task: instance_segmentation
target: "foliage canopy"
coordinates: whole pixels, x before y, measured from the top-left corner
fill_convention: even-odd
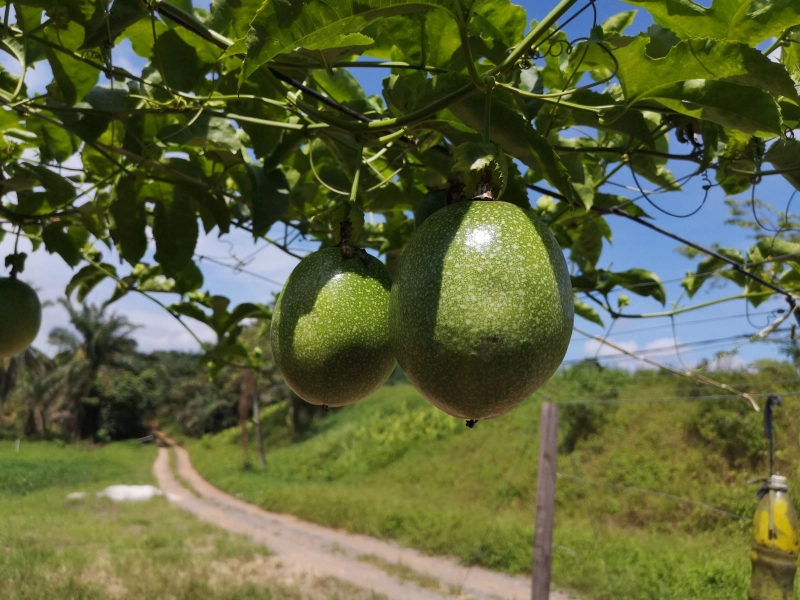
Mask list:
[[[645,267],[616,273],[598,267],[604,240],[612,240],[611,217],[648,223],[649,215],[635,203],[648,194],[622,196],[610,182],[619,171],[660,192],[681,192],[683,183],[696,176],[732,195],[754,188],[765,176],[779,176],[800,189],[800,142],[793,138],[800,119],[800,4],[793,0],[715,0],[711,6],[667,0],[628,0],[651,13],[654,23],[645,33],[627,35],[635,11],[616,14],[572,41],[561,29],[570,17],[595,5],[562,0],[541,21],[530,24],[524,10],[507,0],[312,0],[294,2],[213,0],[209,10],[193,7],[192,0],[20,0],[6,5],[0,48],[19,63],[20,76],[0,70],[1,236],[20,233],[76,270],[67,292],[83,298],[106,277],[118,281],[111,301],[132,293],[180,293],[182,300],[166,307],[176,318],[196,319],[213,327],[220,341],[207,358],[218,363],[256,360],[237,339],[243,318],[270,316],[266,306],[247,303],[232,308],[227,298],[204,291],[195,247],[201,232],[223,235],[239,227],[290,252],[287,241],[268,237],[275,223],[323,243],[336,243],[341,221],[351,220],[358,244],[384,254],[391,269],[415,229],[412,213],[429,194],[474,197],[490,171],[493,197],[530,207],[530,191],[543,195],[533,205],[572,259],[574,287],[615,315],[606,295],[617,286],[665,303],[665,292],[658,275]],[[739,285],[754,305],[800,281],[799,246],[782,226],[780,233],[760,240],[747,254],[723,248],[705,257],[684,285],[693,296],[713,270]],[[352,72],[368,67],[385,72],[382,97],[367,95]],[[54,76],[43,95],[29,91],[24,74],[46,62]],[[128,42],[145,66],[133,73],[115,63],[114,46]],[[600,313],[580,300],[575,310],[590,321],[601,322]],[[124,259],[125,266],[111,265],[112,248]],[[23,258],[14,254],[6,262],[19,270]],[[690,174],[676,179],[675,163]],[[670,135],[686,147],[675,153]],[[383,215],[363,223],[364,212]],[[152,236],[156,254],[147,253]]]

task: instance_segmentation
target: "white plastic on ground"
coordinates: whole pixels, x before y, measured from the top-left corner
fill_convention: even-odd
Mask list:
[[[65,497],[69,500],[75,500],[82,499],[86,497],[86,493],[84,492],[74,492],[69,494]]]
[[[129,501],[145,501],[157,496],[162,496],[165,494],[156,487],[149,485],[114,485],[108,487],[102,491],[97,493],[97,497],[106,497],[116,502]]]

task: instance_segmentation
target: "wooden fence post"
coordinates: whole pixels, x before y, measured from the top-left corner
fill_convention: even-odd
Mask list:
[[[550,588],[554,518],[558,440],[558,418],[557,407],[554,403],[546,402],[542,404],[540,430],[540,444],[538,465],[536,510],[533,555],[532,580],[532,600],[548,600]]]

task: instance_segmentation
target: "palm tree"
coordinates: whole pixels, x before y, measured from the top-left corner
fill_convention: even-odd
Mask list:
[[[36,348],[32,347],[19,354],[4,361],[0,361],[0,406],[14,396],[16,406],[23,408],[19,415],[22,425],[24,435],[42,435],[46,434],[48,413],[57,396],[56,389],[52,384],[55,365],[51,359]]]
[[[57,327],[50,331],[49,342],[59,350],[55,359],[61,379],[67,417],[64,421],[65,429],[69,430],[74,438],[94,436],[100,426],[100,394],[98,377],[102,369],[114,368],[132,371],[137,371],[138,356],[136,352],[137,342],[129,336],[138,327],[130,323],[126,317],[112,313],[106,315],[106,308],[86,303],[77,309],[66,298],[58,301],[68,311],[71,325],[77,333],[62,327]]]

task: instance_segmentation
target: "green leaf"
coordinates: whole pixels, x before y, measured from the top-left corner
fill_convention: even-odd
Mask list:
[[[80,140],[69,132],[44,120],[32,118],[27,120],[26,125],[26,129],[37,136],[37,142],[42,160],[48,162],[54,160],[59,163],[63,163],[77,152],[80,146]]]
[[[621,35],[623,31],[633,23],[637,11],[628,11],[609,16],[601,25],[605,39]]]
[[[149,14],[141,0],[114,0],[109,12],[108,21],[104,19],[97,23],[95,27],[87,32],[81,49],[93,48],[97,46],[103,46],[109,43],[113,44],[116,39],[124,30]]]
[[[194,262],[190,262],[182,271],[174,276],[174,285],[170,291],[181,294],[186,294],[197,290],[202,287],[204,280],[202,272]]]
[[[498,64],[507,57],[508,49],[514,47],[523,39],[527,22],[525,11],[522,7],[514,4],[509,0],[482,0],[475,9],[470,24],[470,37],[479,37],[483,47],[473,50],[473,54],[487,56],[493,63]]]
[[[721,277],[731,280],[742,286],[745,286],[745,278],[740,272],[733,269],[728,269],[729,263],[713,256],[709,256],[700,262],[695,273],[688,273],[681,284],[690,298],[694,296],[701,287],[714,276]],[[740,264],[744,264],[744,259],[742,255],[738,250],[727,248],[717,248],[716,252],[723,256]],[[712,276],[708,275],[717,271],[721,271]]]
[[[252,303],[242,303],[237,306],[228,314],[219,320],[219,328],[215,331],[220,335],[226,333],[236,326],[242,321],[249,318],[270,318],[270,311],[264,306]]]
[[[281,54],[290,53],[299,48],[324,48],[329,42],[341,44],[342,36],[360,32],[370,21],[396,15],[404,15],[432,8],[451,9],[452,0],[426,0],[399,2],[395,0],[362,0],[356,3],[349,0],[308,0],[303,2],[264,2],[252,20],[245,39],[237,42],[228,54],[246,51],[247,58],[242,73],[242,79],[249,77],[257,68]]]
[[[205,75],[210,69],[210,64],[201,61],[197,49],[184,41],[177,30],[170,30],[158,36],[153,51],[154,55],[158,56],[159,66],[168,85],[173,88],[183,91],[190,91],[202,81]]]
[[[172,277],[178,276],[191,264],[199,233],[197,218],[193,204],[179,194],[174,194],[174,189],[167,189],[163,186],[148,184],[142,191],[142,196],[155,201],[154,217],[152,228],[156,246],[155,258],[162,267],[165,275]]]
[[[793,139],[782,139],[774,143],[765,154],[764,159],[769,162],[777,169],[795,169],[791,172],[783,173],[783,177],[798,190],[800,190],[800,141]]]
[[[589,321],[604,327],[603,321],[596,310],[589,305],[575,298],[574,303],[574,310],[575,314]]]
[[[602,252],[603,242],[603,237],[610,237],[610,230],[605,220],[599,217],[585,220],[578,226],[569,230],[568,234],[572,240],[571,251],[571,259],[583,270],[593,270],[599,259]]]
[[[289,187],[286,178],[279,169],[264,171],[262,167],[250,166],[249,171],[252,188],[250,199],[252,204],[253,218],[253,236],[260,237],[266,234],[270,228],[287,210],[289,203]]]
[[[755,247],[761,257],[757,260],[762,260],[778,262],[783,262],[788,260],[795,259],[800,255],[800,243],[794,242],[778,237],[771,237],[759,240]]]
[[[312,44],[306,47],[297,49],[297,54],[311,59],[321,64],[327,68],[332,67],[336,62],[354,55],[361,54],[374,44],[373,38],[359,33],[351,33],[329,39],[324,43],[320,45]]]
[[[716,179],[726,193],[733,195],[746,191],[751,187],[756,167],[756,162],[759,158],[761,143],[758,139],[748,134],[728,129],[722,131],[722,137],[717,143],[717,147],[712,154],[717,157],[719,167],[716,171]],[[745,172],[743,174],[733,172],[732,169]]]
[[[48,212],[64,206],[73,200],[76,195],[75,187],[71,182],[56,172],[44,166],[25,163],[19,163],[16,168],[15,176],[31,177],[36,179],[45,190],[44,196],[36,193],[35,198],[39,198],[45,202],[28,203],[21,195],[19,201],[20,208],[25,212],[34,213],[38,207],[42,207],[44,212]]]
[[[78,265],[83,258],[82,249],[89,239],[89,233],[84,227],[78,226],[65,226],[61,223],[50,223],[43,228],[42,233],[42,237],[46,250],[51,254],[58,253],[70,267],[74,267]]]
[[[794,0],[774,0],[770,2],[762,2],[750,0],[715,0],[709,8],[689,0],[624,0],[629,3],[644,8],[653,15],[655,21],[674,32],[682,39],[706,37],[717,39],[737,40],[754,46],[763,41],[780,35],[783,31],[800,23],[800,5]]]
[[[639,268],[634,268],[626,271],[612,273],[612,279],[615,284],[623,287],[638,295],[648,297],[652,297],[658,301],[663,305],[666,303],[666,292],[659,276],[653,272]]]
[[[323,70],[316,70],[312,72],[313,78],[330,97],[347,106],[361,113],[378,112],[383,111],[380,102],[376,102],[374,98],[368,98],[358,81],[344,69],[338,69],[331,74]]]
[[[114,198],[109,207],[109,211],[114,221],[114,225],[111,230],[111,236],[118,248],[121,256],[132,265],[139,263],[147,248],[147,240],[145,232],[147,221],[144,203],[138,198],[139,187],[134,177],[126,176],[119,179],[114,189]]]
[[[20,66],[20,74],[15,91],[10,99],[14,100],[21,90],[24,84],[25,75],[27,70],[27,59],[25,45],[19,40],[9,37],[5,37],[0,40],[0,48],[15,58],[18,62]]]
[[[205,324],[209,324],[208,315],[197,305],[191,302],[180,302],[169,306],[168,309],[173,313],[189,317]]]
[[[652,59],[645,54],[649,37],[639,36],[614,51],[619,64],[618,76],[625,96],[625,101],[628,106],[647,100],[654,100],[679,113],[711,121],[750,133],[762,133],[766,135],[782,132],[780,111],[773,95],[781,95],[796,99],[797,94],[792,81],[785,69],[759,52],[742,43],[707,39],[695,39],[679,42],[664,58]]]
[[[78,207],[81,222],[94,237],[98,239],[104,238],[107,229],[106,218],[106,206],[95,203],[89,202]],[[109,240],[104,240],[110,246]]]
[[[116,270],[114,266],[106,263],[101,263],[102,270],[93,265],[88,265],[79,270],[73,277],[67,286],[64,294],[69,298],[76,289],[78,291],[77,300],[79,303],[83,303],[87,296],[95,287],[109,276],[108,273],[116,275]]]
[[[67,54],[58,51],[47,45],[45,53],[53,73],[56,86],[49,86],[49,91],[58,99],[69,105],[73,105],[84,98],[97,83],[100,74],[99,70]],[[82,45],[84,32],[82,27],[75,22],[71,22],[64,27],[57,29],[49,26],[44,32],[49,41],[57,46],[62,46],[75,51]]]

